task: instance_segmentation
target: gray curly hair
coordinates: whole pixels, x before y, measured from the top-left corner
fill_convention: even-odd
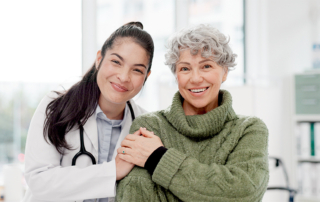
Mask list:
[[[176,63],[179,59],[181,50],[190,49],[190,54],[194,55],[198,54],[199,49],[201,52],[201,56],[207,58],[211,57],[219,65],[226,68],[227,66],[228,70],[233,70],[235,65],[236,65],[235,60],[236,56],[231,49],[228,44],[230,40],[223,34],[217,29],[209,25],[200,24],[196,26],[181,30],[173,35],[169,40],[167,46],[167,52],[165,55],[166,62],[164,63],[169,66],[172,72],[175,74],[176,67]]]

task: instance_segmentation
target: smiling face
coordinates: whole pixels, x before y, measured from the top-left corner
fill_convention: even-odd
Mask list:
[[[219,106],[218,105],[218,96],[220,87],[222,82],[226,80],[228,72],[227,68],[224,68],[220,66],[210,58],[205,58],[201,56],[200,50],[197,55],[193,55],[190,53],[190,49],[187,49],[180,51],[180,57],[176,65],[176,74],[178,85],[179,91],[181,95],[184,99],[183,108],[186,115],[204,114]]]
[[[97,83],[101,92],[99,100],[99,105],[104,112],[112,109],[124,109],[126,102],[138,94],[142,87],[146,78],[151,73],[147,74],[149,58],[145,50],[139,45],[129,38],[117,39],[112,48],[107,51],[103,59],[100,51],[98,52],[96,60],[96,66],[97,68],[101,62],[97,76]]]

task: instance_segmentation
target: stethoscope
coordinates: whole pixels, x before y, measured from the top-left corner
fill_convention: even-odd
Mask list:
[[[96,161],[94,157],[90,152],[86,151],[84,144],[83,135],[83,130],[84,130],[82,125],[81,124],[79,128],[80,130],[80,151],[73,157],[72,162],[72,166],[75,166],[77,158],[81,155],[85,155],[89,156],[91,160],[93,165],[97,164],[96,163]],[[127,103],[131,114],[132,122],[135,118],[135,115],[131,104],[128,100]]]
[[[85,155],[89,156],[91,160],[93,165],[97,164],[96,163],[96,161],[94,157],[90,152],[86,151],[84,144],[83,135],[83,130],[84,130],[82,125],[80,124],[79,123],[80,127],[80,151],[73,157],[72,162],[72,166],[75,166],[77,158],[81,155]],[[128,100],[127,103],[131,114],[132,122],[135,118],[135,115],[131,104]],[[98,200],[96,199],[95,199],[95,202]]]

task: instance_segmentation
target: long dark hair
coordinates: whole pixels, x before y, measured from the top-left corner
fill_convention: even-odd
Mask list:
[[[74,126],[82,126],[85,124],[89,117],[93,115],[97,107],[100,94],[100,90],[97,84],[97,75],[107,50],[112,48],[115,41],[122,38],[131,38],[136,43],[146,50],[149,57],[149,65],[147,73],[150,71],[154,52],[154,46],[152,38],[147,32],[143,30],[143,25],[139,22],[131,22],[122,26],[112,33],[101,48],[101,52],[102,58],[100,64],[96,67],[95,62],[83,77],[82,80],[73,85],[70,89],[63,93],[61,92],[55,92],[59,96],[49,103],[46,109],[46,117],[43,130],[44,138],[49,140],[56,148],[59,153],[62,154],[64,149],[71,149],[70,145],[68,145],[65,139],[65,134],[69,132]]]

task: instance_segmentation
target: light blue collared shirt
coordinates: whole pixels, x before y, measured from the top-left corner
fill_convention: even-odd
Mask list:
[[[98,135],[98,143],[99,147],[98,156],[98,164],[102,164],[104,162],[108,162],[112,160],[112,157],[118,140],[121,133],[121,129],[126,119],[128,113],[128,109],[127,104],[124,111],[124,116],[122,120],[112,120],[108,119],[106,115],[104,114],[99,105],[98,105],[95,112],[96,116],[97,127]],[[108,198],[101,198],[96,201],[99,202],[108,202]],[[94,202],[95,199],[88,199],[90,200],[86,200],[83,202]]]

